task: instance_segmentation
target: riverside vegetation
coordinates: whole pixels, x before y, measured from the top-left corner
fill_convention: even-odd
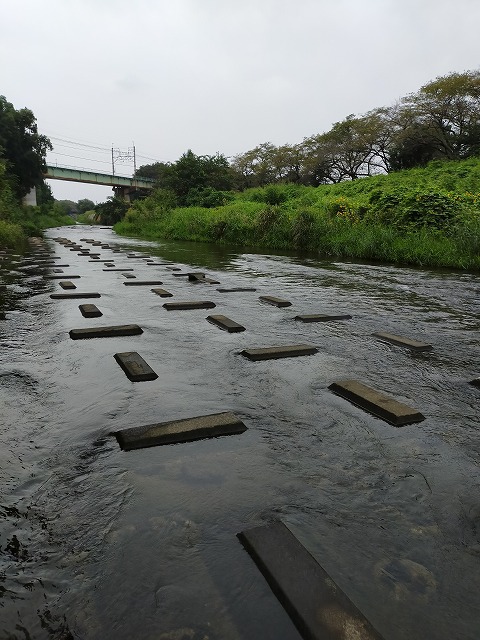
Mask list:
[[[305,251],[320,257],[369,260],[426,267],[443,267],[480,270],[480,158],[472,157],[465,160],[446,161],[434,160],[425,167],[396,171],[388,174],[314,187],[296,184],[277,184],[248,189],[238,192],[205,191],[203,206],[175,206],[175,194],[165,189],[158,189],[150,196],[134,203],[114,228],[117,233],[152,240],[165,239],[223,243],[260,249]]]

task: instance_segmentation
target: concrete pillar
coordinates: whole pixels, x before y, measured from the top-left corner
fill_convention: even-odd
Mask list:
[[[23,198],[22,202],[24,205],[31,206],[37,206],[36,188],[37,187],[33,186],[28,194]]]

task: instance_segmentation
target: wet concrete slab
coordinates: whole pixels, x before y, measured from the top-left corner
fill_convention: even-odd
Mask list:
[[[44,276],[45,279],[52,280],[60,280],[66,277],[64,273],[63,275],[48,275]],[[77,279],[81,277],[80,275],[72,275],[68,274],[67,277],[71,279]]]
[[[184,301],[182,302],[176,302],[164,303],[163,307],[168,310],[180,310],[203,309],[213,308],[217,305],[210,301]]]
[[[162,288],[152,288],[151,291],[157,295],[161,297],[173,297],[173,294],[166,290]]]
[[[218,288],[216,289],[217,291],[222,293],[237,292],[254,292],[258,290],[256,288],[246,287],[235,287],[233,288]]]
[[[240,352],[240,354],[252,361],[275,359],[311,355],[317,354],[318,348],[308,345],[298,344],[300,345],[271,346],[273,347],[246,349]]]
[[[414,351],[429,351],[433,349],[433,346],[430,344],[414,340],[407,338],[384,332],[374,332],[372,335],[382,340],[396,345],[405,347],[410,349]]]
[[[480,377],[479,377],[470,381],[470,384],[478,388],[480,388]]]
[[[130,380],[133,382],[144,381],[151,381],[157,379],[158,376],[155,372],[141,356],[136,352],[123,352],[114,354],[114,358]]]
[[[210,315],[205,319],[209,322],[226,331],[230,333],[242,332],[245,331],[245,327],[241,325],[227,317],[223,315]]]
[[[67,281],[60,281],[59,283],[60,287],[67,290],[70,289],[75,289],[77,288],[75,284],[73,282]]]
[[[322,314],[306,314],[295,316],[295,320],[305,323],[324,322],[334,321],[341,320],[352,319],[352,316],[347,314],[336,314],[332,315]]]
[[[355,380],[345,380],[333,383],[328,388],[336,394],[348,400],[357,406],[395,426],[402,426],[423,421],[426,417],[418,411]]]
[[[278,599],[284,607],[303,638],[310,640],[382,640],[382,637],[362,613],[286,526],[281,521],[268,525],[247,530],[238,534],[239,539],[260,570]]]
[[[277,297],[271,296],[261,296],[260,295],[259,300],[265,303],[278,307],[286,307],[291,306],[292,302]]]
[[[134,274],[130,273],[127,273],[125,272],[121,274],[128,279],[136,279],[136,276]]]
[[[101,270],[104,271],[113,272],[118,271],[125,272],[130,271],[134,271],[134,269],[133,268],[115,267],[113,268],[106,268]]]
[[[107,326],[73,329],[69,332],[70,338],[74,340],[83,339],[98,338],[122,336],[140,335],[144,332],[139,325],[132,324],[128,325]]]
[[[172,266],[168,266],[166,267],[168,270],[175,271],[181,271],[181,268]]]
[[[216,280],[207,276],[202,272],[188,272],[187,275],[189,281],[196,283],[215,284],[219,284],[219,281]]]
[[[96,292],[75,292],[73,293],[56,293],[50,294],[50,298],[55,299],[71,299],[92,298],[97,298],[101,297],[101,294]]]
[[[51,270],[55,273],[64,273],[63,270],[64,269],[59,268],[55,268]]]
[[[159,280],[137,280],[134,282],[124,282],[123,284],[126,286],[144,286],[161,285],[164,283],[163,282]]]
[[[103,315],[96,305],[92,304],[83,304],[78,306],[80,311],[83,316],[88,318],[93,317],[99,317]]]
[[[121,448],[126,451],[136,449],[159,445],[188,442],[202,439],[244,433],[247,429],[244,423],[231,412],[223,412],[190,418],[146,425],[123,430],[114,433]]]

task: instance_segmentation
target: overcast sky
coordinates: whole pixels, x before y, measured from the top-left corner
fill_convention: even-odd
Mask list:
[[[230,157],[268,141],[276,145],[300,142],[303,138],[326,130],[349,114],[362,114],[375,107],[387,106],[436,77],[480,67],[480,0],[0,0],[0,92],[18,109],[26,106],[34,112],[40,132],[50,137],[56,148],[48,156],[49,163],[81,167],[111,173],[111,145],[125,151],[135,143],[138,165],[159,161],[176,161],[189,147],[197,154],[223,154]],[[100,202],[112,194],[110,188],[50,181],[55,197],[76,200],[87,197]],[[132,166],[116,164],[117,173],[131,173]]]

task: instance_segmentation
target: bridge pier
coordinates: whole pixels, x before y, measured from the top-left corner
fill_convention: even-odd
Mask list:
[[[26,194],[22,200],[23,205],[33,206],[37,206],[36,186],[33,186],[28,194]]]
[[[126,186],[114,185],[113,188],[114,195],[115,197],[123,200],[128,203],[130,203],[131,202],[130,193],[134,190],[130,187]]]

